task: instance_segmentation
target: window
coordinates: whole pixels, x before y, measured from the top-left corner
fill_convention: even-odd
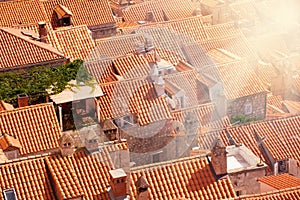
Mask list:
[[[247,103],[246,105],[245,103],[245,115],[253,114],[252,113],[252,104],[251,103]]]
[[[14,188],[10,189],[8,189],[3,191],[4,199],[7,200],[17,200],[17,198],[16,193]]]
[[[64,17],[63,19],[62,17],[63,25],[64,26],[69,26],[71,21],[70,18],[71,17]]]

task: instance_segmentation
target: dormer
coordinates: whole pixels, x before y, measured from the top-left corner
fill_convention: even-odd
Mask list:
[[[115,125],[111,119],[105,119],[101,124],[101,129],[102,127],[103,132],[107,138],[111,141],[113,141],[117,139],[118,129],[119,128]]]
[[[0,136],[0,147],[3,151],[8,160],[18,158],[18,155],[19,157],[21,147],[22,147],[18,139],[6,134]]]
[[[72,25],[72,23],[71,19],[73,14],[72,13],[68,8],[60,4],[59,4],[55,7],[54,12],[56,13],[57,19],[57,25],[61,27],[62,26],[68,26]]]
[[[136,182],[135,184],[136,186],[137,200],[148,200],[149,198],[149,190],[148,192],[149,185],[148,181],[144,178],[146,177],[140,176]]]
[[[74,139],[69,132],[64,132],[61,137],[59,141],[59,146],[61,153],[62,156],[69,156],[73,154],[75,149],[75,141]]]
[[[84,144],[85,142],[85,147],[87,151],[91,152],[91,153],[95,151],[98,151],[99,147],[99,137],[94,130],[89,130],[86,134],[85,140]]]

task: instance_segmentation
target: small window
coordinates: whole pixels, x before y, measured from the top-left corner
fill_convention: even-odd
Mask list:
[[[61,19],[63,20],[63,26],[67,26],[71,25],[70,22],[71,22],[70,17],[65,17]]]
[[[236,196],[240,196],[241,195],[241,191],[236,191]]]
[[[251,103],[247,103],[246,105],[245,103],[245,115],[253,114],[252,113],[252,104]]]
[[[17,198],[16,193],[14,188],[10,189],[8,189],[3,191],[4,199],[7,200],[17,200]]]

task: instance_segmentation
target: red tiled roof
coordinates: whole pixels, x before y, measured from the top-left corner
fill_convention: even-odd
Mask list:
[[[258,181],[268,185],[275,189],[279,190],[282,189],[290,188],[300,186],[300,179],[295,177],[288,174],[282,174],[278,175],[266,176],[258,179]]]
[[[3,194],[3,190],[6,189],[14,188],[18,199],[35,199],[33,200],[56,199],[54,192],[61,197],[65,199],[74,198],[82,196],[84,199],[91,200],[110,200],[107,190],[110,179],[109,171],[120,165],[119,161],[113,160],[113,156],[122,155],[122,151],[128,151],[128,147],[126,142],[118,142],[114,143],[110,142],[103,144],[101,152],[86,155],[84,150],[79,150],[72,155],[65,157],[58,155],[52,155],[44,157],[35,157],[27,158],[23,161],[16,160],[0,164],[0,184],[1,188],[0,199],[4,199]]]
[[[100,85],[105,95],[99,98],[100,105],[100,112],[102,119],[108,119],[117,118],[131,114],[138,114],[139,123],[143,125],[154,121],[161,120],[163,115],[166,119],[170,118],[170,115],[165,98],[158,98],[158,99],[152,84],[148,80],[142,79],[136,79],[132,80],[127,80],[113,83],[105,84]],[[154,109],[151,113],[147,106],[152,105]]]
[[[276,77],[278,72],[273,65],[269,63],[265,63],[261,61],[259,61],[255,68],[254,67],[255,72],[263,84],[266,89],[270,89],[270,88],[272,81],[273,78]]]
[[[3,111],[7,110],[11,110],[14,109],[13,105],[3,102],[5,101],[0,101],[0,112]]]
[[[203,95],[197,85],[197,74],[194,70],[190,70],[190,71],[183,72],[166,75],[165,74],[164,79],[174,84],[180,89],[184,91],[187,98],[187,105],[185,106],[193,106],[198,105],[198,104],[203,96]]]
[[[71,60],[80,59],[85,59],[93,50],[95,46],[95,44],[88,29],[86,25],[81,26],[73,27],[69,27],[58,29],[53,32],[55,36],[55,40],[51,40],[51,42],[56,48],[61,50],[63,52],[70,57]]]
[[[0,22],[0,26],[6,26],[10,27],[14,25],[23,25],[37,23],[41,21],[49,21],[48,17],[47,17],[42,4],[40,1],[33,1],[25,0],[23,1],[16,1],[0,2],[0,16],[1,20]]]
[[[201,70],[203,74],[209,75],[217,81],[221,81],[223,84],[225,94],[228,100],[234,99],[263,92],[266,92],[259,80],[257,76],[249,63],[245,61],[239,61],[237,62],[233,62],[225,64],[209,67],[205,67],[207,68]]]
[[[109,60],[101,60],[97,61],[85,62],[84,65],[85,69],[92,75],[96,82],[100,84],[110,82],[117,81],[117,79],[114,75],[114,73],[112,65],[112,60],[108,59]]]
[[[46,156],[45,161],[47,166],[50,172],[52,178],[55,183],[58,187],[59,188],[55,191],[60,199],[68,199],[73,198],[80,197],[84,195],[84,193],[76,174],[75,170],[71,167],[71,163],[68,158],[69,157],[62,157],[58,155],[55,156],[47,157]]]
[[[295,187],[291,188],[280,190],[264,193],[261,194],[249,195],[235,198],[234,200],[281,200],[285,199],[290,200],[298,200],[300,197],[300,187]]]
[[[161,163],[153,165],[139,167],[131,169],[131,185],[130,192],[133,200],[136,200],[136,188],[135,183],[141,175],[148,181],[150,186],[148,190],[149,192],[149,199],[174,199],[178,198],[199,199],[212,200],[232,198],[236,196],[229,178],[226,178],[216,181],[214,177],[208,162],[205,158],[190,157],[165,163]]]
[[[289,100],[285,100],[282,102],[284,109],[285,110],[294,115],[296,114],[300,114],[300,102],[298,101]]]
[[[62,53],[48,44],[42,42],[36,41],[29,37],[21,33],[21,30],[17,29],[7,28],[2,27],[0,30],[0,41],[1,46],[0,50],[1,58],[0,65],[0,69],[4,70],[22,67],[38,65],[46,64],[50,62],[57,62],[61,63],[66,60],[66,59]]]
[[[18,139],[22,147],[20,149],[20,154],[23,155],[45,151],[54,149],[58,148],[58,140],[61,133],[56,115],[54,108],[52,104],[41,104],[37,105],[19,108],[13,110],[0,112],[0,135],[6,134],[15,138]]]
[[[55,7],[59,4],[60,4],[66,7],[73,13],[72,17],[72,21],[73,25],[77,26],[81,25],[85,25],[89,27],[99,26],[99,25],[111,23],[115,23],[114,20],[113,15],[109,6],[109,4],[107,0],[47,0],[49,1],[44,1],[42,2],[45,8],[46,12],[47,15],[50,20],[52,20],[52,26],[56,28],[56,24],[53,20],[54,12]]]
[[[267,95],[267,104],[271,105],[279,110],[283,111],[283,107],[282,102],[283,100],[281,95]]]
[[[148,1],[141,3],[129,6],[123,10],[122,10],[124,17],[125,21],[141,21],[146,20],[147,14],[148,12],[152,12],[156,21],[164,21],[176,19],[189,17],[192,16],[193,10],[192,3],[186,0],[183,1],[173,0],[164,1],[160,0],[156,0],[154,1]]]
[[[244,36],[240,35],[237,35],[233,36],[225,38],[220,38],[204,41],[200,42],[200,44],[206,51],[207,52],[213,49],[217,49],[218,48],[223,49],[238,56],[238,57],[245,58],[256,58],[256,56],[251,47],[249,43]]]
[[[5,150],[10,147],[12,146],[13,147],[20,149],[22,147],[18,139],[16,139],[13,137],[6,134],[5,134],[1,136],[0,139],[0,149]]]
[[[120,57],[114,60],[113,61],[113,65],[116,70],[117,74],[121,76],[125,79],[135,78],[140,77],[144,77],[150,74],[150,66],[147,61],[145,57],[141,55],[133,55],[131,56]]]
[[[4,190],[14,188],[18,199],[46,200],[55,199],[55,195],[50,183],[50,178],[46,171],[46,166],[42,157],[33,159],[5,164],[0,165],[0,199],[4,199],[3,192]]]
[[[95,56],[94,54],[94,56],[97,60],[102,57],[114,57],[123,56],[136,50],[136,47],[135,40],[137,40],[143,43],[145,42],[145,37],[141,34],[129,34],[131,35],[127,35],[119,36],[96,40]]]
[[[300,116],[291,116],[293,117],[280,118],[282,119],[267,120],[259,122],[253,122],[249,124],[242,125],[231,127],[227,127],[226,131],[224,129],[221,134],[222,134],[226,137],[226,132],[227,132],[236,143],[242,143],[254,153],[258,158],[260,155],[259,150],[257,145],[257,141],[255,137],[254,129],[260,138],[265,137],[264,143],[271,156],[276,160],[291,158],[300,162],[300,134],[299,136],[300,130],[299,131],[300,123]],[[227,144],[229,142],[223,141]]]

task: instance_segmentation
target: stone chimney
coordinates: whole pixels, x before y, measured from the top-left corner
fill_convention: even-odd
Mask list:
[[[118,168],[120,169],[110,170],[109,172],[111,180],[110,181],[110,187],[108,190],[110,197],[112,200],[117,199],[125,199],[127,195],[126,189],[127,187],[127,176],[125,172],[122,168]]]
[[[142,176],[140,176],[136,182],[135,185],[136,185],[137,195],[137,200],[149,200],[149,190],[148,192],[149,185],[148,181]]]
[[[59,145],[60,151],[62,156],[69,156],[73,154],[75,149],[75,141],[73,137],[71,136],[70,132],[63,132],[61,137],[59,141]]]
[[[88,152],[91,152],[98,151],[99,143],[99,137],[93,129],[92,129],[88,131],[85,138],[85,147]]]
[[[23,107],[28,106],[28,100],[29,98],[27,94],[19,94],[18,96],[17,94],[18,102],[18,107]]]
[[[145,44],[145,49],[147,53],[154,53],[155,49],[155,48],[154,44],[153,39],[150,35],[146,35],[145,38],[146,39]]]
[[[150,77],[154,87],[155,91],[157,95],[157,96],[161,96],[165,94],[165,83],[162,77],[162,72],[159,72],[158,66],[155,63],[152,67],[152,69],[150,71]]]
[[[48,32],[46,27],[46,23],[42,21],[43,22],[38,22],[38,27],[39,37],[41,42],[47,43],[47,36]]]
[[[134,40],[136,50],[136,54],[139,55],[145,55],[145,51],[146,52],[144,44],[140,41],[136,39],[137,40]]]
[[[226,147],[220,138],[218,137],[213,143],[212,149],[211,152],[211,163],[216,174],[218,176],[227,174],[227,154]]]
[[[156,22],[156,20],[152,11],[148,11],[150,12],[147,12],[146,19],[146,21],[155,22]]]

